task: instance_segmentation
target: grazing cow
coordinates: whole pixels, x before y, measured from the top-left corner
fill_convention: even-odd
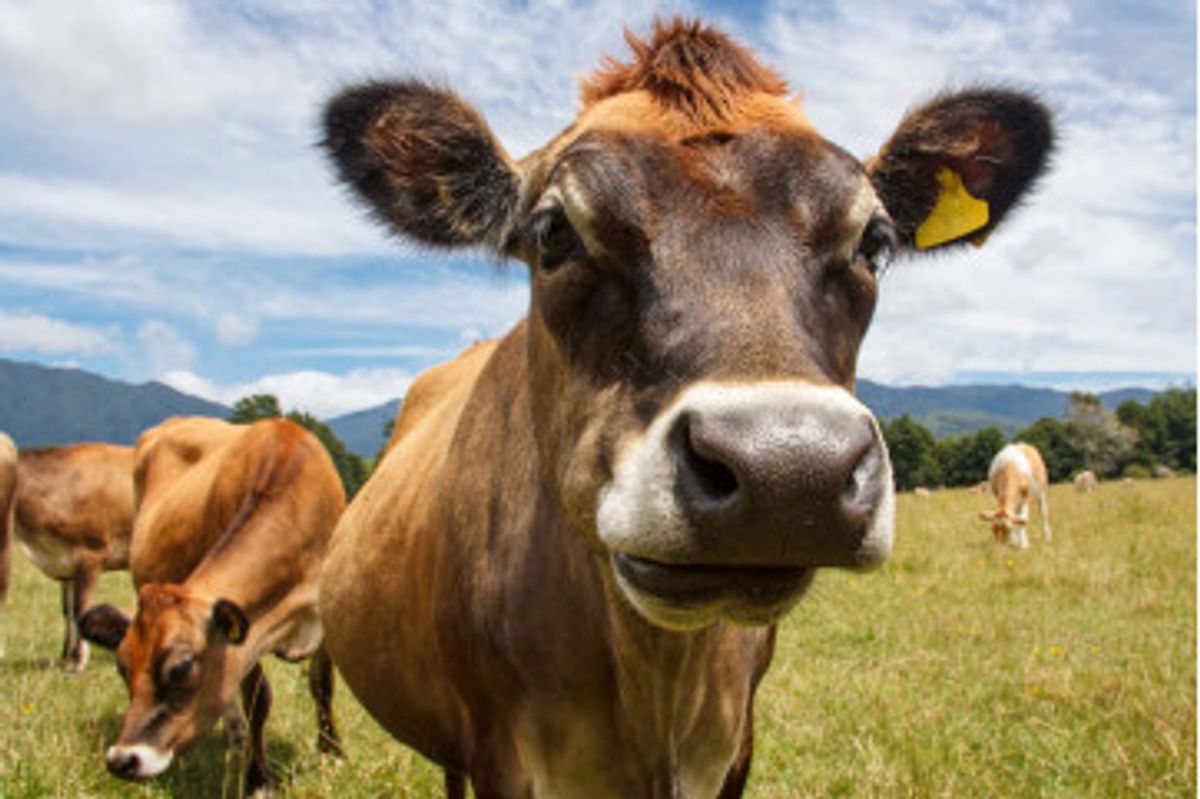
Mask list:
[[[0,611],[6,603],[10,576],[10,567],[12,512],[13,501],[15,497],[17,465],[17,449],[8,434],[0,432]],[[4,630],[0,626],[0,657],[4,657],[5,651]]]
[[[318,571],[331,533],[345,502],[341,483],[328,454],[314,436],[293,421],[274,419],[241,426],[207,418],[176,418],[143,433],[136,447],[135,480],[137,511],[130,564],[139,599],[133,620],[109,605],[95,606],[80,619],[83,632],[91,640],[116,650],[119,669],[131,697],[116,743],[105,754],[110,772],[127,780],[154,777],[168,766],[175,751],[212,728],[224,715],[238,739],[245,732],[234,701],[239,685],[249,725],[249,755],[245,780],[247,795],[267,787],[269,779],[263,746],[263,726],[271,706],[271,690],[258,660],[270,652],[291,662],[310,657],[310,688],[318,707],[319,744],[322,751],[338,751],[331,713],[332,666],[321,644],[322,632],[316,605]]]
[[[985,89],[943,95],[911,113],[866,167],[817,133],[777,75],[726,36],[695,22],[658,23],[649,42],[631,37],[633,63],[613,62],[585,81],[581,114],[563,133],[522,161],[510,160],[477,112],[449,90],[418,82],[372,83],[340,93],[326,108],[326,146],[340,175],[392,230],[432,246],[480,245],[530,265],[529,315],[501,340],[484,343],[417,378],[408,393],[390,451],[341,519],[321,575],[321,606],[330,652],[351,689],[385,729],[445,768],[447,793],[461,798],[468,779],[478,796],[737,796],[749,774],[753,694],[772,657],[776,621],[801,597],[819,567],[870,569],[890,554],[894,505],[890,464],[877,421],[853,396],[857,351],[874,309],[879,270],[890,253],[982,240],[1042,170],[1052,135],[1047,112],[1024,94]]]
[[[1093,493],[1097,482],[1096,474],[1090,470],[1085,470],[1077,475],[1073,481],[1075,489],[1081,493]]]
[[[90,606],[101,572],[128,568],[133,512],[133,448],[95,442],[61,447],[21,450],[17,458],[15,495],[12,505],[13,538],[28,557],[45,575],[60,582],[65,632],[61,660],[69,672],[78,673],[85,668],[88,658],[88,644],[80,637],[77,621],[80,614]],[[1,558],[0,599],[6,593],[10,563],[6,552]]]
[[[1038,450],[1029,444],[1015,443],[1005,446],[994,458],[989,469],[989,480],[992,491],[999,502],[999,508],[992,513],[981,512],[979,517],[992,523],[996,543],[1005,542],[1022,549],[1029,547],[1026,528],[1029,517],[1029,501],[1031,496],[1038,500],[1044,540],[1049,541],[1051,536],[1046,490],[1048,483],[1046,466]]]

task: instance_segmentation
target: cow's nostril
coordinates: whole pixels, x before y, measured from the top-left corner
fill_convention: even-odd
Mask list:
[[[134,776],[139,772],[140,762],[136,753],[114,749],[110,749],[106,757],[106,764],[110,772],[116,776],[128,779]]]
[[[713,457],[697,439],[689,416],[685,414],[680,419],[675,431],[675,445],[681,477],[694,501],[709,505],[725,505],[735,497],[739,489],[739,481],[733,470],[724,463]]]
[[[843,509],[852,516],[869,515],[877,505],[881,477],[880,473],[884,466],[883,454],[880,442],[872,435],[870,442],[851,470],[842,489],[841,498]]]

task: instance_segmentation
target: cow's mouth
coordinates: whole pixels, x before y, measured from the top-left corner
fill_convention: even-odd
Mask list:
[[[624,553],[612,553],[612,559],[620,586],[636,607],[653,622],[669,627],[693,628],[722,619],[748,624],[772,623],[795,602],[811,582],[815,569],[798,566],[679,564],[652,560]]]

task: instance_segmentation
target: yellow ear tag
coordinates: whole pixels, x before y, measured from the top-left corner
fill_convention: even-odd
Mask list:
[[[962,237],[986,226],[989,220],[989,207],[986,201],[974,197],[966,189],[959,175],[950,169],[943,168],[937,172],[936,177],[941,187],[937,201],[930,214],[916,230],[916,246],[920,249],[927,249]]]

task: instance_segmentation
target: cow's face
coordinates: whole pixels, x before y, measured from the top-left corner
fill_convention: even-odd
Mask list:
[[[1050,142],[1049,118],[1039,104],[1020,94],[984,91],[944,96],[909,115],[880,153],[865,166],[817,134],[771,73],[719,33],[680,23],[658,29],[636,65],[614,67],[587,86],[584,112],[564,133],[519,164],[509,160],[476,113],[451,93],[417,83],[367,85],[336,97],[327,110],[327,145],[344,177],[394,229],[431,245],[485,244],[528,263],[532,292],[528,326],[532,412],[543,474],[575,527],[606,560],[621,591],[652,623],[689,629],[723,619],[749,624],[773,621],[800,595],[817,566],[869,568],[887,558],[892,540],[892,477],[879,426],[853,395],[857,353],[873,312],[881,267],[893,252],[982,241],[1042,168]]]
[[[113,607],[101,604],[81,616],[80,625],[84,636],[100,645],[116,649],[118,668],[128,688],[130,700],[117,741],[106,752],[106,763],[113,775],[128,779],[153,778],[168,767],[176,750],[212,728],[234,698],[241,676],[233,650],[244,640],[249,622],[234,602],[196,597],[175,585],[151,584],[140,588],[137,611],[131,621]]]
[[[1012,541],[1015,534],[1019,536],[1028,523],[1027,519],[1018,514],[1012,514],[1002,508],[992,512],[980,512],[980,518],[991,523],[994,539],[999,542]]]

